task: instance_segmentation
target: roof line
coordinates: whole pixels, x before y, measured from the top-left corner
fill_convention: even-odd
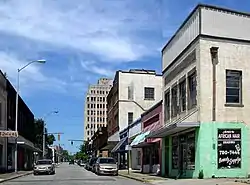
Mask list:
[[[207,8],[219,10],[233,13],[238,14],[239,14],[250,17],[250,13],[244,12],[222,7],[214,5],[205,4],[199,3],[199,4],[195,6],[195,7],[185,20],[183,22],[181,25],[174,34],[164,46],[161,51],[162,53],[166,48],[176,36],[179,32],[185,25],[188,20],[193,16],[197,9],[202,8]]]

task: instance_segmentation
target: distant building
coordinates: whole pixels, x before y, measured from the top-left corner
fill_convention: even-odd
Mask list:
[[[89,87],[87,92],[85,101],[84,118],[84,140],[86,141],[91,140],[91,138],[97,130],[98,128],[106,126],[107,122],[107,96],[111,88],[113,83],[112,79],[102,78],[100,78],[97,84],[91,85]]]
[[[7,130],[7,93],[6,89],[7,79],[6,79],[4,74],[3,74],[0,69],[0,130]],[[0,138],[0,172],[2,172],[6,171],[7,167],[7,139],[5,138]]]

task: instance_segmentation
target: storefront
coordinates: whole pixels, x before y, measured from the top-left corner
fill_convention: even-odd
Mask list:
[[[170,125],[166,125],[164,128],[152,133],[147,137],[162,137],[163,139],[164,150],[162,150],[163,159],[162,162],[162,171],[166,176],[178,178],[202,178],[233,177],[231,178],[240,177],[247,177],[249,170],[249,143],[248,141],[249,129],[247,125],[243,123],[221,123],[217,122],[201,123],[195,123],[188,122],[184,123],[178,123]]]
[[[111,153],[116,154],[117,154],[118,158],[118,161],[119,169],[127,169],[127,165],[128,157],[126,147],[127,144],[128,146],[128,129],[127,129],[123,130],[123,131],[119,133],[120,139],[120,140],[117,144],[112,150]]]
[[[19,135],[17,139],[18,149],[17,147],[18,153],[17,164],[18,170],[29,170],[33,169],[34,157],[34,152],[39,152],[39,153],[43,152],[39,149],[34,147],[34,144],[28,140],[27,140],[23,137]],[[14,170],[15,166],[15,159],[14,155],[15,147],[15,138],[8,138],[8,148],[7,152],[8,156],[8,170],[10,171]]]

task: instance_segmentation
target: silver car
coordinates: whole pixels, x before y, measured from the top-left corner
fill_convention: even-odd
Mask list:
[[[114,158],[108,157],[99,157],[96,162],[95,167],[95,173],[99,175],[116,175],[117,177],[118,173],[118,166]]]
[[[34,166],[33,173],[35,175],[43,173],[48,174],[54,175],[55,173],[55,166],[52,162],[52,160],[48,159],[41,159],[43,160],[38,160]]]

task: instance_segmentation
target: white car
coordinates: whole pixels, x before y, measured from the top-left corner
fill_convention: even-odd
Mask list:
[[[54,175],[55,173],[55,166],[52,161],[53,160],[47,159],[41,159],[43,160],[39,160],[35,163],[34,167],[33,172],[34,175],[45,173],[44,174]]]

